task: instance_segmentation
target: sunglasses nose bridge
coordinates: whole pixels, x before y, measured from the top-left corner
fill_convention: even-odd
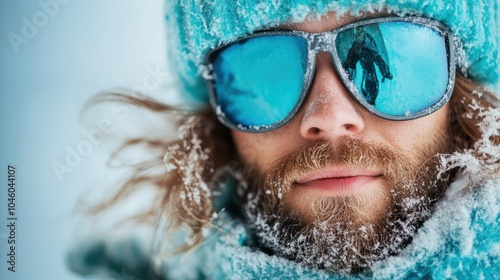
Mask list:
[[[312,38],[310,38],[311,42],[311,47],[313,51],[317,54],[321,52],[333,52],[335,48],[335,44],[334,44],[336,37],[336,33],[330,32],[323,32],[325,33],[321,33],[311,34]]]
[[[328,32],[311,34],[310,42],[311,40],[311,47],[313,59],[310,59],[310,61],[313,61],[311,66],[313,74],[316,70],[316,60],[320,53],[325,53],[329,55],[333,63],[333,67],[335,72],[337,72],[337,68],[335,66],[336,49],[335,48],[335,40],[337,36],[337,32],[333,31]]]
[[[335,46],[335,42],[336,34],[331,31],[329,32],[310,34],[312,57],[313,55],[312,61],[314,61],[311,66],[316,67],[315,63],[317,58],[318,54],[322,53],[326,53],[330,56],[332,60],[334,60]],[[315,69],[312,69],[312,72],[315,72]]]

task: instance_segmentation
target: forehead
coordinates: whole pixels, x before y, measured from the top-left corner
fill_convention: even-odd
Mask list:
[[[299,23],[288,23],[280,27],[283,29],[290,30],[299,30],[308,32],[313,33],[319,33],[332,30],[353,22],[359,21],[363,20],[387,15],[387,13],[382,11],[383,12],[361,12],[355,15],[348,13],[340,15],[334,12],[330,12],[322,16],[318,19],[309,19]]]

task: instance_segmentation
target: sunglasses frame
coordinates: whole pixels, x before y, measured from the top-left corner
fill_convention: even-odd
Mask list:
[[[327,32],[317,33],[311,33],[303,31],[290,30],[264,31],[254,33],[222,45],[212,50],[206,55],[204,65],[208,71],[204,77],[206,80],[209,93],[210,103],[219,120],[229,128],[245,132],[258,133],[270,131],[278,128],[289,122],[298,112],[309,92],[313,80],[317,54],[323,52],[330,53],[335,70],[347,91],[359,104],[373,114],[384,119],[395,121],[413,120],[427,115],[436,111],[446,104],[450,99],[454,88],[455,80],[455,49],[452,31],[444,24],[440,22],[429,18],[413,16],[411,17],[382,17],[369,19],[351,23]],[[437,31],[444,39],[446,50],[449,76],[447,86],[442,98],[433,105],[418,112],[409,114],[402,116],[395,116],[383,113],[375,109],[375,107],[367,102],[364,96],[360,93],[349,78],[342,66],[341,61],[335,49],[335,41],[338,34],[343,31],[367,25],[388,22],[399,22],[419,24]],[[306,72],[304,75],[304,84],[298,100],[293,108],[285,118],[270,125],[246,125],[234,123],[221,110],[217,100],[215,85],[215,76],[212,63],[219,53],[232,44],[253,38],[267,36],[294,36],[304,38],[307,42],[308,47],[307,52],[308,60]]]

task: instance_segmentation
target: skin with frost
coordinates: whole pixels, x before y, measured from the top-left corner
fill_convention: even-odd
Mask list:
[[[286,125],[274,131],[255,134],[231,131],[239,155],[246,169],[251,186],[244,194],[246,215],[261,245],[277,254],[311,266],[334,270],[356,271],[369,266],[374,262],[398,252],[411,238],[420,224],[429,215],[431,206],[444,191],[447,177],[436,177],[437,154],[450,152],[449,104],[425,117],[411,121],[397,122],[380,119],[363,108],[349,95],[336,74],[329,55],[322,53],[317,56],[314,80],[307,98],[297,115]],[[319,21],[302,23],[291,28],[311,32],[322,32],[336,28],[355,19],[347,18],[338,19],[331,13]]]

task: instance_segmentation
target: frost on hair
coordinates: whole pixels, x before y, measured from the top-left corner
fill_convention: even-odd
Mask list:
[[[154,230],[153,243],[162,246],[165,240],[172,241],[172,236],[181,231],[186,238],[171,250],[174,253],[188,250],[201,242],[206,229],[211,227],[211,222],[215,216],[212,199],[217,196],[220,186],[217,182],[225,165],[234,161],[235,154],[228,130],[218,123],[215,116],[211,112],[203,111],[194,113],[167,105],[144,96],[134,96],[130,94],[112,93],[97,95],[89,104],[105,102],[121,102],[154,112],[160,118],[165,118],[167,124],[174,124],[177,128],[175,140],[154,139],[146,134],[136,138],[126,139],[121,146],[111,155],[111,159],[117,158],[128,149],[135,148],[145,153],[152,153],[153,157],[144,158],[138,163],[127,167],[132,168],[124,183],[112,196],[88,209],[87,214],[95,215],[119,206],[119,202],[134,195],[136,190],[153,186],[156,190],[155,200],[151,201],[147,210],[130,217],[131,220],[141,223],[151,224]],[[163,167],[160,173],[158,167]],[[155,247],[155,252],[161,249]]]
[[[441,159],[442,170],[457,168],[469,176],[469,187],[474,187],[480,185],[487,180],[491,180],[500,176],[500,100],[491,92],[481,88],[472,82],[458,76],[454,93],[450,102],[451,103],[452,117],[451,123],[455,139],[455,144],[456,148],[454,154],[443,156]]]

